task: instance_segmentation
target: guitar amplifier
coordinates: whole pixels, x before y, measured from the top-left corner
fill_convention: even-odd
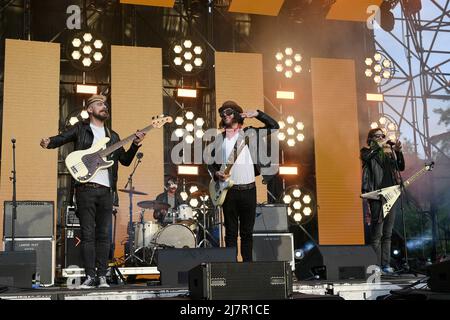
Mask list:
[[[37,238],[41,237],[46,238],[51,238],[54,234],[54,203],[50,201],[17,201],[17,218],[15,224],[15,237],[22,238],[30,237],[31,238]],[[12,229],[12,201],[4,201],[4,228],[3,233],[5,238],[10,238]]]
[[[262,299],[267,300],[286,299],[290,297],[292,293],[292,274],[289,264],[285,262],[251,262],[233,263],[227,262],[223,263],[217,262],[215,263],[207,263],[201,264],[189,271],[189,284],[190,298],[195,299],[222,300],[257,300]]]
[[[253,234],[253,261],[285,261],[289,263],[293,272],[295,269],[294,246],[294,241],[292,233],[272,233],[268,234]]]
[[[253,232],[256,233],[278,233],[289,232],[288,227],[288,219],[287,206],[283,204],[269,204],[267,205],[258,205],[256,208],[256,214],[254,227]]]

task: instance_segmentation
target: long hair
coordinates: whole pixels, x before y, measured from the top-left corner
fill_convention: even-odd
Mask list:
[[[369,130],[366,142],[368,146],[370,146],[372,141],[374,141],[373,139],[376,133],[376,132],[381,131],[383,130],[380,128],[376,128],[374,129]]]

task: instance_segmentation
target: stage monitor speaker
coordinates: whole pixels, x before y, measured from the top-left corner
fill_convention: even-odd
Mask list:
[[[213,262],[235,262],[237,254],[236,252],[236,248],[201,248],[173,248],[159,249],[156,254],[157,263],[157,267],[160,273],[161,285],[178,286],[188,286],[188,273],[190,269],[202,263]]]
[[[75,266],[79,267],[82,266],[81,243],[81,228],[66,228],[65,231],[65,268],[69,268],[71,266]]]
[[[431,291],[438,292],[450,292],[450,259],[432,265],[427,268],[428,274],[429,275],[428,286]]]
[[[285,262],[243,262],[241,263],[208,263],[197,266],[189,271],[189,284],[190,298],[195,299],[222,300],[257,300],[255,299],[273,300],[286,299],[290,297],[292,293],[292,272],[289,263]]]
[[[51,239],[39,238],[15,238],[15,242],[14,251],[21,251],[26,252],[35,251],[36,255],[36,272],[38,272],[40,276],[40,283],[44,285],[54,285],[55,263],[55,241]],[[5,251],[11,251],[11,238],[4,240]]]
[[[253,232],[256,233],[276,233],[289,232],[288,225],[288,219],[287,206],[283,204],[269,204],[267,205],[258,205],[256,208],[256,214],[254,227]]]
[[[292,233],[270,233],[266,234],[253,234],[253,261],[286,261],[290,263],[292,271],[296,270],[295,269],[294,250],[294,242]]]
[[[43,201],[17,201],[17,218],[15,224],[15,237],[19,238],[23,238],[27,237],[34,238],[42,237],[47,238],[53,237],[54,233],[54,203],[50,201],[45,202]],[[11,201],[4,201],[4,227],[3,231],[4,237],[9,238],[11,237],[12,203]]]
[[[377,258],[372,246],[348,245],[342,245],[340,246],[315,246],[308,250],[303,252],[303,257],[297,260],[295,273],[298,280],[304,280],[319,279],[336,281],[337,280],[349,280],[353,279],[366,280],[370,273],[368,273],[368,267],[372,265],[377,265]]]
[[[0,252],[0,287],[12,287],[13,289],[20,288],[32,288],[32,282],[36,272],[36,251],[6,251],[4,252]]]

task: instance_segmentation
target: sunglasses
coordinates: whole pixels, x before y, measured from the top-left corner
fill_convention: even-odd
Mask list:
[[[234,110],[232,109],[227,109],[223,111],[220,114],[220,115],[223,119],[225,116],[229,116],[233,114],[234,114]]]
[[[375,133],[374,138],[383,138],[384,139],[386,137],[385,134],[376,134]]]

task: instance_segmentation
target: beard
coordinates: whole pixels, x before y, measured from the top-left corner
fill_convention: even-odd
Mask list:
[[[93,111],[92,116],[95,118],[102,121],[107,121],[105,120],[109,119],[109,112],[107,111],[101,111],[99,112],[94,112]]]

